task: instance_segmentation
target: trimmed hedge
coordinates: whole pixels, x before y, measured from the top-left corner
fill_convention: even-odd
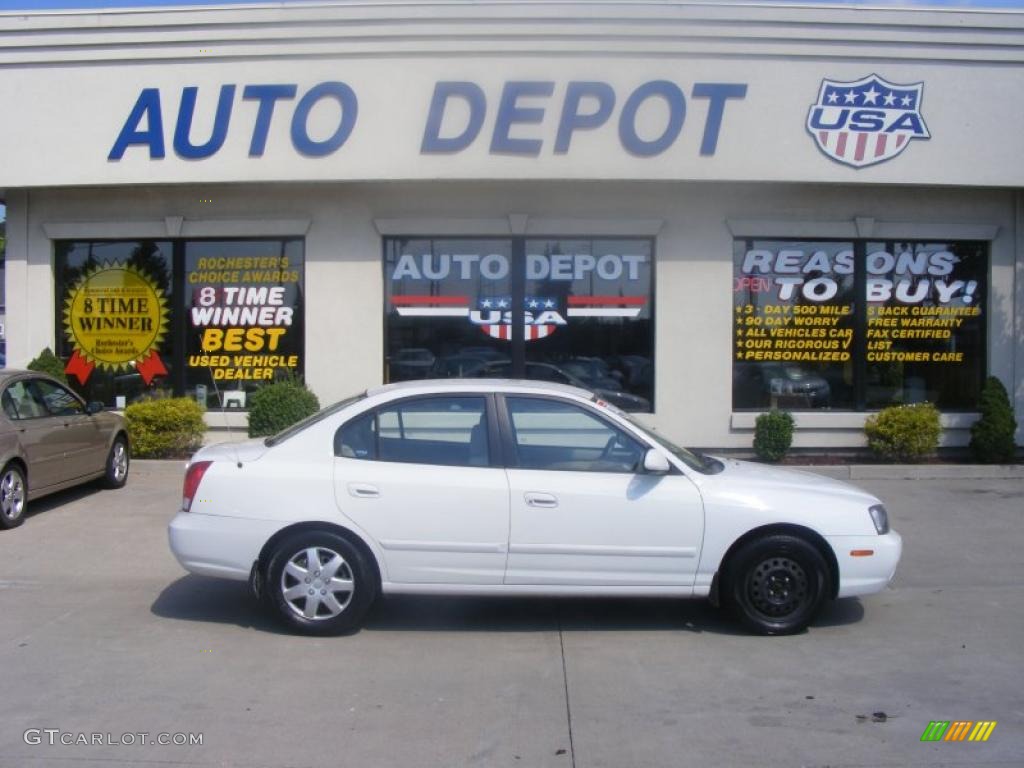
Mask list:
[[[1016,450],[1015,441],[1016,423],[1014,411],[1005,388],[997,377],[988,377],[980,395],[980,418],[971,428],[970,452],[975,460],[981,463],[1007,463],[1014,460]]]
[[[273,435],[317,412],[320,408],[318,398],[297,378],[290,378],[261,388],[254,393],[249,400],[249,437]]]
[[[192,398],[183,397],[150,400],[129,405],[124,412],[133,455],[137,458],[183,458],[196,451],[202,444],[203,435],[206,430],[202,407]]]
[[[887,408],[869,417],[865,423],[865,431],[870,449],[878,456],[888,461],[913,462],[933,454],[938,446],[941,429],[939,412],[931,403],[918,403]]]
[[[759,415],[756,420],[753,447],[756,454],[762,461],[775,462],[782,460],[791,446],[795,421],[790,413],[774,409],[770,411]]]
[[[64,370],[64,364],[52,351],[48,346],[35,358],[28,364],[27,369],[47,374],[67,384],[67,377]]]

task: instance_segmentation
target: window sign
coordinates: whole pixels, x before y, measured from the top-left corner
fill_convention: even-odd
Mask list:
[[[651,411],[653,396],[652,242],[647,239],[450,239],[394,238],[385,242],[385,271],[387,306],[387,381],[432,377],[518,377],[535,378],[583,387],[628,410]]]
[[[58,336],[54,350],[64,363],[70,383],[87,400],[97,400],[111,406],[130,403],[147,391],[169,388],[176,366],[172,341],[174,309],[172,297],[174,247],[171,241],[62,241],[55,244],[56,303]]]
[[[98,400],[109,406],[121,407],[142,398],[173,394],[194,396],[208,407],[246,407],[249,394],[259,386],[284,374],[302,372],[304,310],[302,305],[303,243],[301,239],[255,239],[251,240],[59,241],[54,245],[59,321],[62,330],[55,351],[64,361],[72,383],[87,400]]]
[[[947,409],[974,409],[984,374],[983,311],[987,278],[987,246],[979,243],[842,242],[796,242],[737,240],[734,244],[734,362],[733,403],[735,408],[879,408],[895,404],[928,401]]]
[[[190,241],[185,244],[185,272],[184,303],[187,308],[187,333],[186,388],[205,395],[209,406],[245,407],[248,395],[262,384],[273,381],[277,375],[302,372],[302,241],[250,240],[246,241]]]

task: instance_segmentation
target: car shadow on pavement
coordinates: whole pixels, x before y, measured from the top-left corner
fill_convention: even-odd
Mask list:
[[[38,515],[42,515],[49,511],[101,493],[103,489],[98,482],[92,482],[77,486],[50,494],[41,498],[30,501],[25,512],[25,520],[27,521]]]
[[[249,592],[246,584],[242,582],[212,578],[189,574],[173,582],[163,589],[151,606],[151,613],[162,618],[198,622],[229,624],[277,634],[289,634],[287,630],[259,605]]]
[[[469,632],[511,632],[588,631],[592,632],[669,631],[726,635],[744,635],[749,633],[733,618],[730,611],[717,609],[704,600],[629,598],[550,598],[450,597],[391,595],[378,600],[364,620],[364,629],[370,631]],[[244,583],[198,576],[189,574],[168,585],[150,607],[153,615],[176,620],[230,624],[278,634],[290,633],[253,599]],[[860,600],[853,598],[828,602],[811,627],[835,627],[859,622],[865,614]]]

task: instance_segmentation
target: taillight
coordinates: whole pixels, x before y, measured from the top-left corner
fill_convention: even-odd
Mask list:
[[[183,494],[182,511],[188,512],[203,477],[207,470],[213,462],[211,461],[200,461],[190,463],[186,471],[183,488]]]

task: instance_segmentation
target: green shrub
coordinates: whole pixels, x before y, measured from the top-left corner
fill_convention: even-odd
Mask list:
[[[988,377],[980,395],[980,418],[971,428],[970,453],[975,460],[982,463],[1005,463],[1014,460],[1016,423],[1014,411],[1005,388],[997,377]]]
[[[784,458],[792,443],[794,420],[791,414],[775,409],[759,415],[756,420],[753,446],[757,456],[764,461],[776,462]]]
[[[139,458],[180,458],[188,455],[200,448],[206,427],[203,417],[203,409],[194,399],[184,397],[150,400],[129,405],[124,411],[133,455]]]
[[[911,462],[933,454],[936,450],[941,432],[939,411],[929,402],[887,408],[869,417],[864,424],[869,446],[874,453],[885,460],[903,462]]]
[[[249,436],[254,437],[275,434],[318,411],[320,407],[317,397],[297,378],[290,378],[263,387],[256,391],[249,400]]]
[[[63,382],[67,383],[67,378],[64,369],[64,365],[60,359],[54,355],[51,349],[47,347],[35,358],[28,364],[27,369],[47,374]]]

